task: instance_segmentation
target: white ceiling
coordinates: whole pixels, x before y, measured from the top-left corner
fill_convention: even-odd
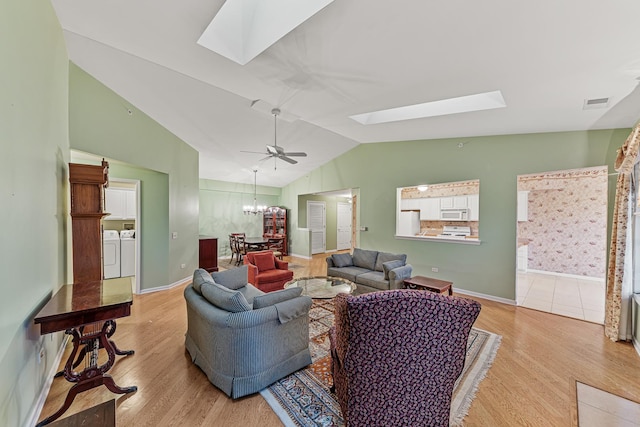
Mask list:
[[[621,0],[548,0],[528,1],[488,0],[481,2],[468,0],[424,1],[336,0],[243,67],[195,43],[224,2],[220,0],[194,0],[187,2],[168,0],[52,0],[66,38],[70,60],[200,152],[200,178],[253,184],[252,169],[258,166],[258,184],[282,187],[361,143],[454,137],[630,127],[640,118],[640,24],[640,2]],[[497,90],[502,92],[507,108],[364,126],[348,117],[355,114]],[[309,154],[295,165],[270,160],[258,163],[264,156],[240,151],[266,151],[266,144],[273,144],[273,120],[269,106],[279,107],[285,115],[300,118],[293,121],[278,120],[278,143],[288,151],[304,151]],[[607,109],[582,110],[585,98],[612,98]],[[254,100],[261,100],[262,111],[250,108]]]

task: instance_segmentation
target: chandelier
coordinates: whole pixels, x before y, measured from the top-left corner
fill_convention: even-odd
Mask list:
[[[253,215],[262,214],[266,210],[266,206],[257,205],[257,192],[256,194],[257,188],[256,184],[257,176],[257,169],[254,169],[254,192],[253,205],[247,205],[243,206],[243,211],[245,215]]]

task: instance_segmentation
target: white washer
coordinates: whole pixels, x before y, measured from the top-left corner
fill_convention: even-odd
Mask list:
[[[121,249],[120,247],[121,259],[121,276],[124,277],[135,276],[135,237],[136,235],[135,230],[122,230],[120,233],[120,241]]]
[[[118,230],[103,230],[103,271],[104,279],[116,278],[121,276],[120,270],[121,266],[120,241]]]

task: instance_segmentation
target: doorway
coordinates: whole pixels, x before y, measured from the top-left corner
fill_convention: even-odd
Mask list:
[[[307,226],[311,231],[311,255],[326,252],[326,209],[325,202],[319,201],[307,201]]]
[[[352,207],[351,203],[341,202],[337,202],[337,250],[351,249],[352,243]]]
[[[102,219],[103,230],[111,230],[119,238],[118,270],[112,278],[118,278],[122,280],[130,280],[133,293],[140,293],[140,251],[140,232],[141,227],[140,202],[140,180],[111,177],[109,181],[109,186],[105,191],[105,210],[111,214]]]
[[[517,179],[517,253],[516,296],[517,304],[521,306],[602,324],[604,319],[606,259],[607,187],[607,166],[521,175]]]

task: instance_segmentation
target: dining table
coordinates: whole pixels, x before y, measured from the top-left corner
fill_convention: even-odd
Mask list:
[[[244,239],[245,247],[247,252],[258,251],[266,249],[268,242],[268,238],[260,237],[247,237]]]

